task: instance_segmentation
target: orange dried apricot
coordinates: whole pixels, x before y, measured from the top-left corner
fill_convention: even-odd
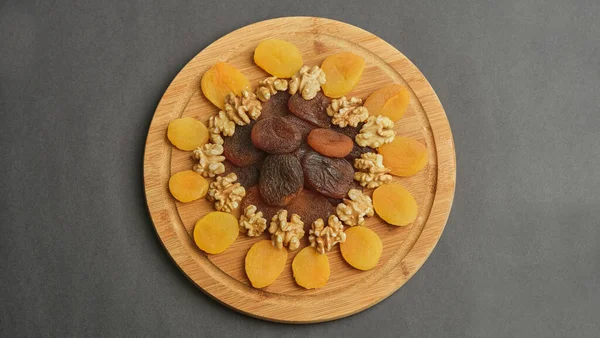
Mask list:
[[[254,54],[254,60],[257,65],[268,73],[281,78],[289,78],[301,69],[303,63],[302,55],[296,46],[289,42],[277,39],[268,39],[260,42],[256,48]]]
[[[383,115],[388,117],[395,122],[401,119],[404,115],[407,109],[409,103],[410,97],[408,89],[405,86],[397,84],[392,84],[377,90],[370,95],[365,102],[364,106],[369,112],[371,116]]]
[[[321,68],[326,75],[326,83],[322,85],[322,89],[325,95],[331,98],[338,98],[343,96],[352,90],[358,83],[362,75],[364,68],[364,60],[358,55],[348,52],[342,52],[328,56],[322,63]]]
[[[411,223],[416,219],[418,212],[418,207],[416,201],[409,191],[402,186],[397,184],[384,184],[377,188],[373,193],[373,205],[376,212],[383,220],[390,224],[400,226],[405,226]]]
[[[392,143],[385,144],[378,148],[378,152],[383,156],[383,163],[385,167],[391,169],[390,174],[398,176],[410,176],[415,174],[424,168],[428,162],[428,152],[426,146],[414,139],[398,136],[397,135]]]
[[[200,121],[190,117],[185,117],[172,120],[169,124],[167,130],[167,136],[170,142],[176,147],[181,150],[188,151],[192,151],[208,142],[209,135],[208,130],[204,124]]]
[[[208,190],[209,184],[207,180],[200,174],[192,170],[188,170],[176,173],[169,178],[169,189],[174,198],[181,202],[190,202],[196,200],[205,196]]]
[[[326,156],[333,157],[345,157],[352,151],[354,144],[353,140],[349,137],[345,135],[329,129],[322,128],[318,128],[312,130],[308,135],[307,142],[314,150]]]
[[[320,288],[326,285],[330,275],[330,269],[328,257],[327,255],[318,253],[316,249],[310,246],[307,246],[298,253],[294,258],[292,265],[293,275],[297,284],[302,287],[309,289]]]
[[[288,253],[286,248],[281,248],[279,249],[273,246],[271,240],[263,240],[254,244],[247,253],[245,259],[245,271],[253,287],[258,288],[263,288],[273,283],[279,276],[283,270],[287,259]]]
[[[370,229],[363,226],[355,226],[345,231],[346,235],[346,240],[344,243],[340,243],[340,248],[343,258],[353,267],[360,270],[369,270],[376,266],[381,256],[382,250],[382,242],[378,235]]]
[[[224,109],[225,97],[232,92],[236,95],[241,95],[241,91],[250,87],[248,79],[236,68],[224,62],[219,62],[214,65],[205,72],[201,80],[201,88],[203,93],[208,100],[221,109]]]
[[[237,218],[230,213],[215,211],[216,212],[211,212],[201,218],[196,223],[193,232],[193,237],[196,244],[200,249],[210,254],[217,254],[226,250],[235,240],[238,236],[239,232],[239,226]]]

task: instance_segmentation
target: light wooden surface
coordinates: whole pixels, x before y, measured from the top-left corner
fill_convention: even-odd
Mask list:
[[[157,232],[165,248],[183,272],[204,292],[234,309],[255,317],[279,322],[304,323],[328,321],[356,313],[372,306],[396,291],[422,266],[440,238],[449,214],[454,194],[456,165],[453,139],[446,115],[434,91],[419,70],[400,52],[376,36],[351,25],[328,19],[309,17],[287,17],[260,22],[239,29],[221,38],[206,48],[190,61],[174,79],[160,101],[149,129],[144,158],[144,182],[148,207]],[[268,75],[252,62],[253,50],[260,41],[267,38],[280,38],[291,42],[299,48],[307,65],[319,65],[326,56],[339,51],[350,51],[363,57],[367,63],[359,85],[349,95],[365,98],[373,91],[387,84],[398,83],[407,85],[411,92],[411,103],[403,119],[396,123],[396,134],[414,138],[427,145],[429,152],[429,165],[416,175],[408,178],[394,178],[394,183],[400,183],[413,194],[419,205],[419,215],[414,223],[406,227],[390,226],[377,217],[368,218],[366,225],[379,235],[383,243],[383,253],[379,264],[372,270],[364,272],[351,268],[342,258],[338,246],[328,253],[331,269],[331,278],[324,288],[316,290],[304,290],[294,283],[290,265],[298,250],[290,253],[287,266],[282,274],[273,284],[262,290],[252,289],[244,271],[244,256],[252,244],[268,237],[249,238],[241,234],[233,245],[221,255],[207,255],[196,248],[191,235],[195,221],[213,208],[206,199],[184,204],[175,201],[168,192],[168,180],[172,173],[192,168],[193,164],[188,152],[178,150],[171,146],[166,138],[166,129],[170,120],[183,116],[195,117],[206,123],[209,116],[219,111],[202,94],[200,87],[201,76],[210,66],[219,61],[225,61],[240,69],[254,85]],[[306,235],[303,246],[309,243]]]

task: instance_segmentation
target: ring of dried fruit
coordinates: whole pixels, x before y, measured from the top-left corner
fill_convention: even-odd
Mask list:
[[[169,125],[167,135],[172,144],[182,150],[193,151],[194,169],[174,174],[168,182],[173,197],[185,203],[207,195],[217,211],[208,214],[198,220],[193,232],[194,242],[206,253],[219,253],[227,249],[241,232],[251,237],[259,237],[267,228],[272,238],[255,243],[246,254],[245,271],[253,287],[262,288],[274,282],[283,270],[290,250],[299,249],[304,234],[308,232],[310,245],[298,252],[292,263],[293,276],[299,286],[309,289],[323,287],[329,279],[330,269],[326,252],[339,243],[342,257],[356,269],[367,270],[376,266],[382,254],[382,242],[376,233],[364,227],[366,218],[376,213],[390,225],[407,225],[417,218],[417,204],[411,194],[399,185],[385,184],[391,180],[390,174],[406,176],[416,173],[427,164],[427,148],[415,140],[395,136],[394,125],[405,113],[410,99],[408,89],[400,85],[388,85],[372,93],[365,102],[359,97],[343,97],[358,84],[364,69],[364,59],[348,51],[331,55],[319,66],[310,67],[302,65],[302,56],[294,45],[283,40],[269,39],[261,42],[255,50],[254,59],[257,65],[272,75],[259,82],[256,92],[251,92],[248,80],[237,68],[219,61],[202,75],[201,88],[206,98],[222,110],[209,118],[208,128],[194,118],[175,119]],[[359,185],[369,189],[378,187],[373,194],[373,201]],[[241,208],[240,221],[229,213]],[[202,176],[216,178],[210,185]],[[351,227],[345,232],[344,225]]]

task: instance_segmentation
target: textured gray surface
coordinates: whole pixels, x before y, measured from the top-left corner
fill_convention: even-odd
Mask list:
[[[597,337],[600,330],[600,221],[596,213],[600,205],[600,20],[599,1],[446,1],[397,4],[373,0],[364,8],[358,0],[328,2],[308,0],[270,4],[251,1],[84,1],[0,1],[0,336],[168,336],[225,337],[279,335],[294,337],[341,335],[395,337]],[[455,139],[458,163],[458,182],[453,209],[444,235],[427,263],[402,289],[378,305],[353,317],[319,325],[293,326],[265,322],[243,316],[206,297],[184,277],[166,255],[155,234],[145,206],[142,185],[142,155],[146,131],[159,98],[180,68],[210,42],[236,28],[264,19],[289,15],[318,15],[342,20],[373,32],[397,47],[420,68],[437,92],[449,116]]]

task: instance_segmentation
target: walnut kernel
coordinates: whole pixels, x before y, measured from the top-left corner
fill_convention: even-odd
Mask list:
[[[251,237],[256,237],[261,235],[265,231],[266,227],[267,220],[263,217],[263,213],[261,211],[257,211],[257,207],[254,205],[248,205],[244,210],[243,214],[240,216],[239,225],[240,231]]]
[[[237,96],[233,93],[228,94],[225,99],[225,106],[224,108],[225,112],[231,121],[241,126],[249,124],[251,120],[255,120],[260,116],[262,107],[260,102],[254,93],[242,89],[241,96]]]
[[[256,95],[258,99],[264,102],[269,100],[271,96],[276,94],[279,91],[286,91],[288,88],[288,81],[284,79],[280,79],[274,76],[273,76],[260,81],[258,87],[256,91]]]
[[[223,150],[223,146],[218,144],[208,143],[200,147],[192,152],[192,158],[199,161],[193,166],[193,170],[205,177],[214,177],[224,172],[225,168],[222,162],[226,159],[222,156]]]
[[[269,232],[272,236],[272,242],[275,247],[280,248],[287,246],[289,250],[294,250],[298,248],[300,244],[300,240],[304,235],[304,224],[297,214],[292,214],[288,222],[288,214],[287,210],[282,209],[273,217],[270,223]]]
[[[235,123],[228,118],[227,114],[223,111],[219,111],[218,114],[214,115],[209,118],[209,123],[208,128],[210,135],[211,142],[217,144],[222,145],[224,142],[222,136],[232,136],[235,131]]]
[[[360,158],[355,159],[354,163],[354,167],[360,171],[354,173],[354,179],[359,182],[361,186],[368,188],[374,188],[378,187],[382,184],[391,181],[391,175],[387,174],[390,170],[383,165],[383,157],[381,154],[371,153],[363,153]]]
[[[349,125],[356,128],[360,122],[364,122],[370,116],[367,108],[362,106],[362,101],[360,98],[352,97],[348,100],[345,96],[338,99],[333,99],[330,105],[327,109],[327,114],[332,117],[332,123],[341,127],[345,127]]]
[[[312,100],[321,89],[321,85],[326,82],[326,74],[317,66],[310,68],[308,66],[304,66],[294,75],[293,75],[289,82],[289,93],[293,95],[299,91],[305,100]]]
[[[337,204],[336,213],[340,220],[344,222],[345,225],[351,226],[364,225],[364,220],[365,216],[374,216],[374,211],[371,198],[365,195],[359,189],[351,189],[348,193],[349,199],[344,198],[344,203]]]
[[[235,183],[237,180],[237,176],[234,172],[224,177],[222,176],[217,177],[215,181],[210,184],[207,197],[210,201],[215,202],[214,206],[217,211],[231,212],[239,207],[241,200],[246,195],[245,188],[239,183]]]
[[[316,248],[318,252],[323,254],[327,251],[330,251],[335,244],[345,242],[346,236],[342,222],[334,215],[330,215],[328,219],[328,226],[324,226],[324,222],[323,219],[318,219],[313,223],[309,232],[309,237],[310,245]]]
[[[391,143],[394,139],[395,135],[394,129],[394,122],[386,116],[381,115],[377,116],[370,116],[362,127],[360,133],[355,138],[356,143],[361,146],[367,146],[375,148],[387,143]]]

